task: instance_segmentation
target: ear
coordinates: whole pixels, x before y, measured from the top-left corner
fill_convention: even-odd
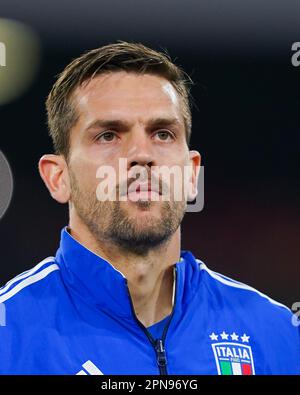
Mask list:
[[[188,196],[187,194],[188,201],[193,201],[196,197],[198,193],[198,189],[197,188],[199,175],[200,171],[201,161],[201,156],[199,152],[194,150],[193,151],[189,151],[190,162],[190,166],[189,181]]]
[[[67,203],[70,198],[70,185],[69,181],[68,168],[65,160],[62,155],[46,154],[40,158],[39,163],[39,173],[50,193],[53,198],[60,203]]]

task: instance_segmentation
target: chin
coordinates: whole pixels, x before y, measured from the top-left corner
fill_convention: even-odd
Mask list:
[[[132,213],[133,217],[137,216],[138,217],[145,217],[160,218],[162,214],[161,213],[161,208],[156,206],[155,208],[153,205],[146,207],[139,205],[138,205],[132,210],[129,211]]]

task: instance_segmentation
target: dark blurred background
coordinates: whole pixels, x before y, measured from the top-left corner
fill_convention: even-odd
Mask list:
[[[52,200],[38,174],[37,164],[41,155],[52,151],[51,141],[47,134],[44,102],[57,74],[74,58],[84,51],[118,40],[138,41],[157,49],[166,48],[173,59],[190,74],[195,83],[192,94],[197,105],[193,110],[193,131],[191,147],[200,151],[205,169],[205,207],[200,213],[187,213],[182,226],[183,249],[189,249],[212,269],[251,285],[288,306],[300,300],[299,233],[300,216],[299,203],[299,143],[300,68],[291,64],[292,44],[300,40],[300,5],[298,1],[256,1],[142,0],[65,0],[48,2],[12,0],[0,1],[0,42],[5,42],[7,49],[7,67],[0,67],[0,149],[5,155],[11,167],[14,181],[14,192],[10,207],[0,221],[0,283],[4,284],[10,278],[31,267],[47,256],[54,255],[58,246],[61,228],[68,223],[67,206],[62,206]],[[16,82],[16,74],[9,75],[9,53],[16,57],[17,75],[23,75],[27,82],[13,94],[2,90],[1,85]],[[28,66],[32,73],[25,73]]]

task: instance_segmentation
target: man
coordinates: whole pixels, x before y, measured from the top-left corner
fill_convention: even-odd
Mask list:
[[[73,61],[60,75],[47,99],[48,123],[56,154],[43,155],[39,163],[39,171],[51,195],[57,202],[69,204],[69,224],[61,231],[61,243],[55,257],[47,258],[32,269],[16,277],[0,290],[0,300],[6,308],[6,326],[1,327],[1,347],[0,372],[6,374],[214,374],[250,375],[259,374],[300,374],[300,342],[298,329],[292,325],[290,310],[252,288],[211,271],[189,251],[181,251],[180,226],[188,201],[196,197],[200,162],[200,153],[188,149],[191,130],[189,77],[164,54],[135,43],[118,42],[88,52]],[[179,169],[186,178],[175,177],[169,180],[158,171],[162,167]],[[177,185],[184,193],[181,199],[174,198]],[[102,177],[105,172],[116,177]]]

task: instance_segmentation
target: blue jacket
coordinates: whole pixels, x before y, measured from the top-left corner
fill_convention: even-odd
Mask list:
[[[210,270],[189,251],[182,251],[180,261],[174,264],[175,278],[174,307],[171,315],[148,330],[136,319],[125,276],[108,262],[90,251],[76,241],[64,227],[61,234],[61,243],[55,257],[47,258],[32,269],[17,276],[0,289],[2,324],[0,328],[0,374],[143,374],[147,375],[166,374],[223,374],[230,375],[245,374],[300,374],[300,345],[299,328],[292,325],[292,314],[289,309],[252,288]]]

